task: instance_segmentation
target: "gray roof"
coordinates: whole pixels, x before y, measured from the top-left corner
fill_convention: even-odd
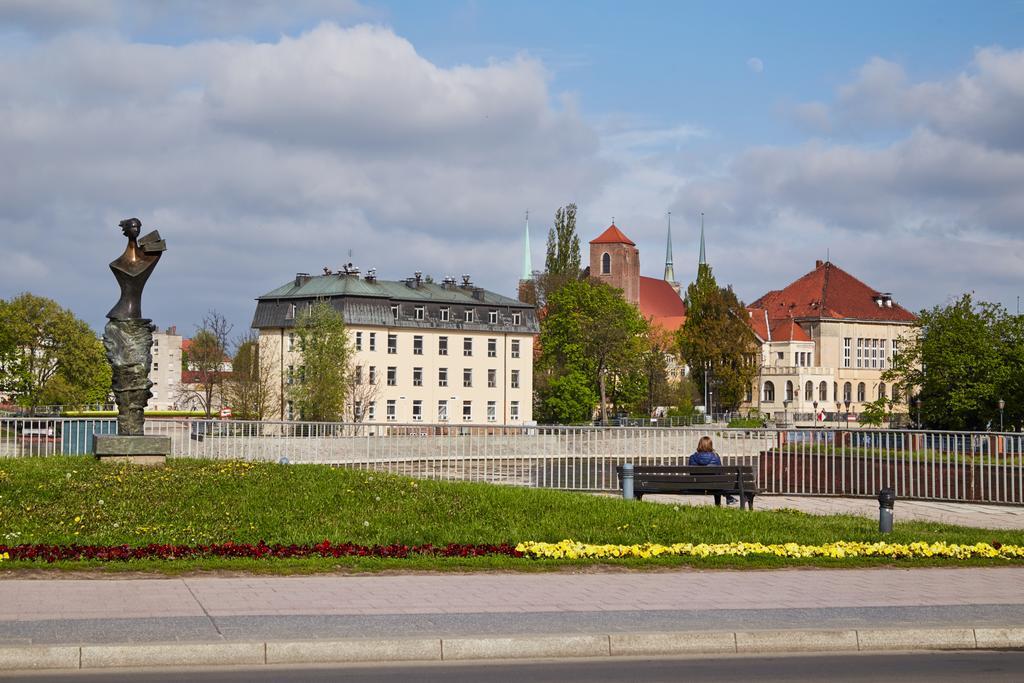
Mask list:
[[[489,330],[499,332],[537,333],[540,328],[532,305],[469,284],[465,285],[429,283],[421,280],[395,281],[362,278],[357,274],[340,273],[315,276],[301,275],[258,298],[252,327],[259,329],[294,327],[294,316],[288,313],[292,305],[299,307],[320,300],[327,300],[342,314],[346,324],[433,329]],[[465,309],[475,309],[475,323],[464,322]],[[440,321],[440,308],[450,308],[450,321]],[[489,312],[497,310],[498,324],[488,324]],[[424,319],[415,320],[415,308],[424,307]],[[512,312],[520,313],[520,325],[512,325]],[[400,307],[399,318],[395,319],[391,307],[397,303]]]

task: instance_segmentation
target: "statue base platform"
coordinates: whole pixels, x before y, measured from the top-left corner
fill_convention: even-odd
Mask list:
[[[95,434],[93,438],[93,451],[97,459],[102,462],[123,463],[152,466],[165,464],[167,455],[171,453],[171,436],[137,436],[103,435]]]

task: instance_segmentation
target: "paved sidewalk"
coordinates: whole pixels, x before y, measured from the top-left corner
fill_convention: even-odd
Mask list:
[[[40,666],[63,668],[160,665],[475,658],[519,656],[587,656],[648,653],[751,652],[807,650],[1024,647],[1024,567],[970,568],[731,571],[672,570],[659,572],[414,574],[409,575],[131,579],[14,579],[0,581],[0,670]]]
[[[1024,529],[1024,506],[987,505],[955,502],[898,500],[895,509],[895,522],[906,521],[925,521],[994,529]],[[763,495],[755,498],[755,509],[774,509],[787,508],[820,515],[847,514],[878,519],[878,503],[875,499],[831,497]],[[645,495],[644,501],[658,502],[679,505],[714,505],[711,497],[693,496]]]

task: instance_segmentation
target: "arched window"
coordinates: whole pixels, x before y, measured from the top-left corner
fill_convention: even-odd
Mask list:
[[[746,388],[745,401],[750,404],[753,400],[752,393],[753,395],[753,384],[748,384]]]
[[[886,393],[886,386],[884,382],[881,382],[878,387],[878,398],[883,399],[887,398]]]
[[[843,388],[843,401],[852,401],[852,384],[849,382],[845,382]]]
[[[901,398],[901,394],[900,392],[899,385],[894,385],[892,389],[892,398],[893,402],[900,402]]]
[[[610,274],[610,254],[606,252],[601,256],[601,274]]]
[[[787,381],[786,384],[786,394],[785,392],[786,400],[792,401],[794,398],[794,386],[792,381]]]
[[[866,399],[866,387],[864,382],[859,382],[857,388],[857,402],[864,402]]]
[[[813,381],[806,381],[805,388],[804,397],[806,401],[813,401]]]
[[[763,393],[764,399],[763,397],[764,402],[770,403],[774,402],[775,398],[775,388],[773,382],[767,380],[764,384]]]
[[[838,403],[840,399],[839,398],[839,391],[838,384],[837,382],[833,382],[833,400],[837,402]]]
[[[819,395],[818,399],[820,402],[824,402],[828,400],[827,384],[825,381],[821,381],[819,385]]]

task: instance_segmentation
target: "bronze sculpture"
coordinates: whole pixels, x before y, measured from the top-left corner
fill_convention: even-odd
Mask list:
[[[118,408],[118,436],[97,440],[97,456],[113,454],[100,452],[115,448],[117,453],[132,455],[158,456],[156,452],[139,453],[137,448],[152,451],[154,447],[145,440],[156,437],[144,437],[144,408],[152,396],[149,376],[154,327],[149,319],[141,318],[141,300],[143,288],[167,246],[156,230],[140,238],[141,221],[135,217],[120,222],[123,233],[129,240],[123,253],[109,265],[120,288],[120,299],[106,315],[109,320],[104,331],[103,341],[107,357],[112,367],[112,387]],[[133,437],[136,441],[126,440],[122,437]]]
[[[161,239],[158,231],[153,231],[138,240],[142,222],[137,218],[123,219],[119,224],[123,233],[128,239],[128,243],[121,256],[109,264],[121,290],[120,300],[105,316],[112,320],[141,319],[141,295],[146,282],[166,248],[165,242]]]

